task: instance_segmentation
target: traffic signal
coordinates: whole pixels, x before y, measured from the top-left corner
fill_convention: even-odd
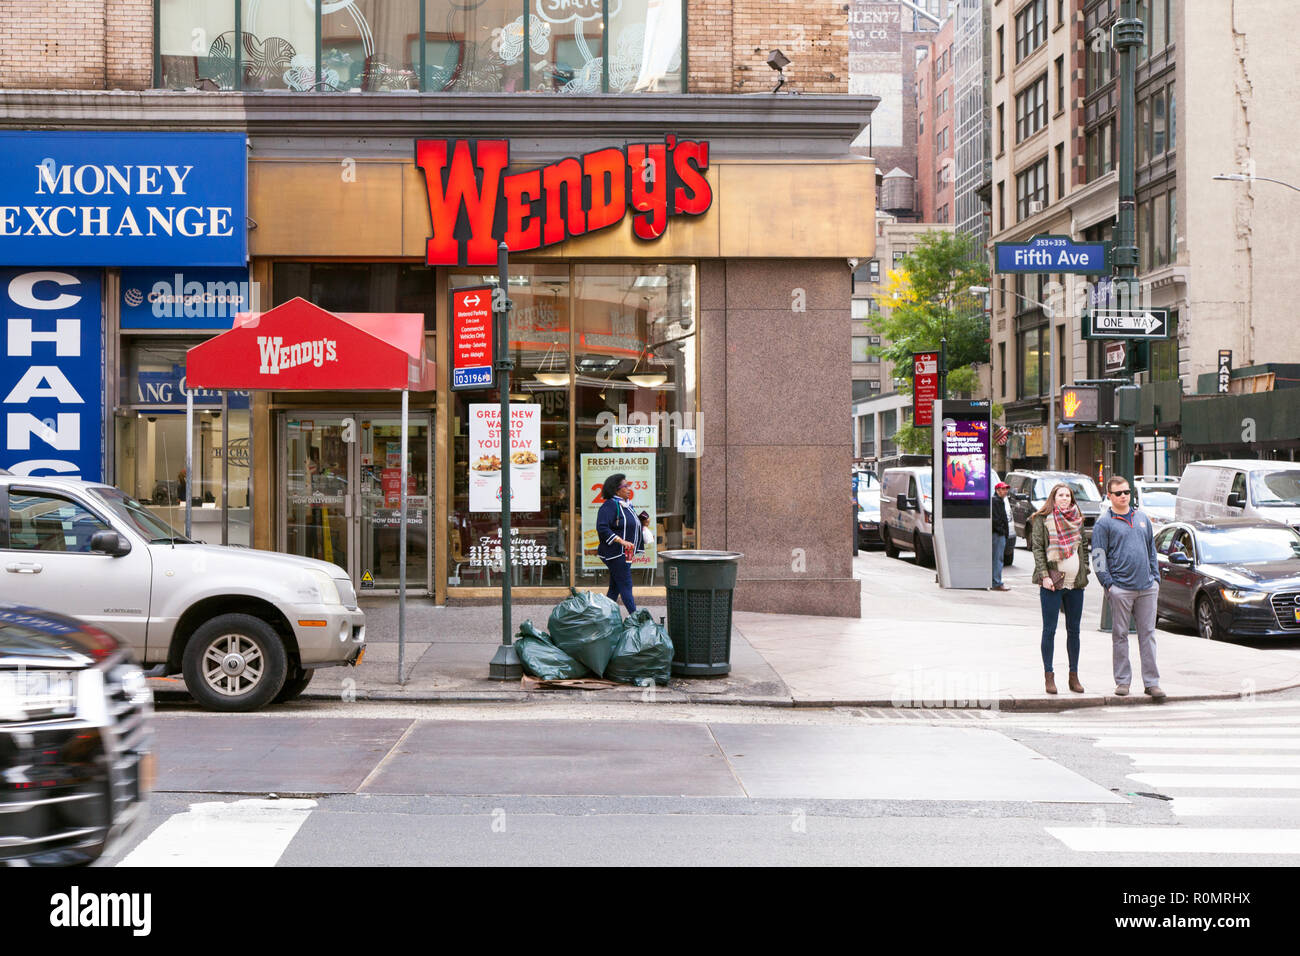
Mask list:
[[[1080,424],[1097,424],[1103,421],[1100,415],[1100,388],[1096,385],[1073,385],[1063,387],[1061,391],[1061,419],[1063,423]]]

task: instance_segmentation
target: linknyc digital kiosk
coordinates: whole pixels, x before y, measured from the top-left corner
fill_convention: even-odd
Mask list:
[[[934,479],[933,540],[940,588],[988,589],[992,584],[991,499],[992,494],[990,444],[991,404],[987,401],[962,401],[947,400],[933,402],[933,461],[936,465]]]

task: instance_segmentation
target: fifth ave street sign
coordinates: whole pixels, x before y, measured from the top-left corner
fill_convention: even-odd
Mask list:
[[[1086,337],[1092,339],[1168,339],[1168,311],[1163,309],[1105,309],[1091,312],[1090,332]]]
[[[1013,273],[1041,273],[1104,274],[1111,270],[1108,242],[1077,242],[1066,236],[1052,235],[1038,235],[1023,243],[995,242],[995,272],[1000,274]]]

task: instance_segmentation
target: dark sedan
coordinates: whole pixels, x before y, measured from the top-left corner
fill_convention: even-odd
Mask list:
[[[152,783],[151,727],[152,697],[143,673],[113,636],[68,617],[0,602],[0,864],[71,865],[93,862],[144,818],[147,792]]]
[[[1300,637],[1300,534],[1283,525],[1244,518],[1222,518],[1169,523],[1154,538],[1161,572],[1157,616],[1195,627],[1203,638],[1214,640],[1229,637]]]

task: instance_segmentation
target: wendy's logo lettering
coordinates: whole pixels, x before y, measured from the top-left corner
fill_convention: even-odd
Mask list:
[[[502,140],[417,140],[416,163],[425,174],[432,234],[427,243],[428,265],[495,265],[497,243],[504,240],[512,253],[536,249],[618,224],[631,208],[634,234],[645,241],[662,237],[671,215],[701,215],[711,207],[712,193],[707,178],[709,143],[683,140],[669,134],[663,142],[612,147],[561,160],[525,172],[509,173],[509,142]]]

